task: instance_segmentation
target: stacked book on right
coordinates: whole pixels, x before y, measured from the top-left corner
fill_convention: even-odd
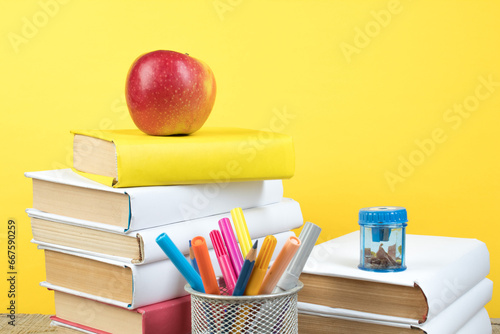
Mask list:
[[[485,305],[491,300],[493,284],[487,277],[490,269],[489,253],[484,243],[474,239],[411,235],[406,236],[406,258],[407,270],[400,272],[380,273],[358,270],[360,251],[360,239],[359,232],[353,232],[344,236],[316,245],[299,279],[304,283],[304,288],[299,293],[299,330],[300,334],[345,333],[373,333],[482,334],[491,333],[491,324]]]

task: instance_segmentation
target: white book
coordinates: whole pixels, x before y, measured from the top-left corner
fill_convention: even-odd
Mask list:
[[[46,288],[71,294],[117,306],[132,309],[159,302],[187,295],[184,287],[187,282],[170,260],[159,261],[142,265],[135,265],[100,257],[95,255],[77,253],[54,247],[49,247],[38,245],[39,249],[45,250],[47,280],[39,284]],[[277,244],[276,249],[281,249],[288,238],[296,234],[290,231],[276,234]],[[213,249],[209,251],[216,276],[221,276],[221,272]],[[60,259],[65,261],[56,263],[50,261],[49,253],[55,255]],[[121,292],[115,292],[124,290],[128,296],[117,298],[118,295],[122,296]],[[81,269],[77,273],[70,270],[76,266]],[[259,250],[265,238],[259,238]],[[105,275],[99,276],[99,272],[106,272],[111,274]],[[279,253],[275,251],[273,255],[273,260]],[[105,277],[112,276],[108,279],[101,279]]]
[[[61,169],[36,172],[26,172],[25,176],[33,179],[33,207],[38,210],[100,224],[100,228],[117,232],[135,231],[152,227],[200,218],[227,212],[236,207],[247,208],[257,207],[279,202],[283,197],[283,186],[281,180],[215,183],[210,184],[114,188],[106,186],[81,176],[69,169]]]
[[[302,273],[308,274],[347,279],[354,284],[360,281],[383,283],[388,287],[392,285],[415,288],[425,301],[426,314],[415,314],[415,318],[407,319],[408,323],[429,321],[486,277],[490,270],[489,252],[485,244],[479,240],[473,239],[412,235],[406,235],[406,270],[399,272],[380,273],[365,271],[359,269],[360,244],[359,231],[351,233],[315,246]],[[361,299],[358,303],[371,301],[368,296],[358,293],[355,297]],[[389,297],[388,301],[395,301]],[[301,296],[299,292],[299,301]]]
[[[29,208],[27,212],[32,221],[33,243],[49,247],[57,247],[69,251],[95,255],[129,263],[140,264],[150,263],[167,259],[166,255],[156,243],[155,239],[162,233],[168,234],[183,254],[189,254],[189,240],[198,235],[208,236],[212,230],[219,229],[218,221],[225,217],[231,219],[230,212],[212,216],[130,232],[123,232],[109,231],[100,224],[52,214]],[[294,200],[285,198],[281,202],[264,206],[246,209],[243,211],[251,238],[255,239],[282,232],[288,231],[302,226],[303,220],[300,205]],[[210,238],[206,238],[208,249],[213,248]],[[134,252],[128,252],[131,247]]]
[[[493,282],[487,278],[483,278],[479,283],[460,297],[431,320],[421,324],[414,320],[377,314],[328,307],[320,305],[298,302],[298,314],[306,314],[339,319],[350,321],[374,324],[400,328],[412,329],[413,328],[420,329],[428,334],[451,334],[460,333],[474,334],[487,333],[488,327],[491,334],[491,323],[484,306],[491,300],[493,291]],[[468,331],[463,329],[472,328],[476,326],[482,329],[479,331]],[[486,317],[483,315],[486,311]]]

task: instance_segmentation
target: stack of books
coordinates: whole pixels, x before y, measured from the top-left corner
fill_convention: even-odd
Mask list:
[[[492,297],[492,282],[486,278],[490,270],[489,253],[484,243],[474,239],[411,235],[406,236],[406,259],[407,269],[401,272],[381,273],[359,270],[360,242],[359,232],[354,232],[315,246],[300,278],[305,287],[299,293],[299,330],[300,334],[343,333],[376,333],[479,334],[490,334],[492,329],[489,317],[485,307]]]
[[[288,136],[264,131],[226,128],[205,128],[189,136],[152,137],[135,130],[93,131],[74,131],[74,168],[29,173],[24,174],[33,180],[33,208],[27,209],[31,222],[34,243],[45,252],[46,280],[40,285],[54,291],[56,314],[52,319],[54,325],[87,333],[191,333],[190,299],[184,289],[185,280],[154,240],[161,234],[166,233],[186,257],[189,257],[189,240],[198,235],[205,235],[213,263],[217,263],[208,234],[218,227],[218,221],[223,218],[231,218],[230,209],[242,207],[251,239],[260,239],[259,246],[267,235],[275,235],[280,248],[294,233],[290,231],[303,225],[303,220],[299,204],[294,200],[283,197],[282,179],[290,178],[294,172],[294,155],[292,139]],[[213,265],[217,275],[221,275],[218,265]]]

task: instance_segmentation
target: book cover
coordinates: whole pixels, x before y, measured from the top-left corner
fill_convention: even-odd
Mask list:
[[[147,305],[187,295],[184,289],[186,281],[170,260],[159,261],[142,265],[136,265],[92,255],[73,252],[64,249],[38,245],[39,249],[45,250],[46,272],[46,281],[39,283],[43,287],[95,300],[124,308],[133,309]],[[278,242],[276,247],[282,247],[289,237],[294,235],[293,231],[274,234]],[[221,277],[221,273],[213,248],[209,252],[216,275]],[[259,238],[259,246],[263,243],[263,238]],[[273,252],[273,259],[277,256],[277,252]]]
[[[477,334],[492,334],[492,327],[491,320],[487,311],[484,307],[472,318],[457,331],[456,334],[468,334],[472,333]]]
[[[130,310],[73,295],[67,294],[59,291],[55,291],[55,297],[56,315],[50,319],[60,322],[93,331],[100,331],[114,333],[127,334],[170,333],[174,334],[191,333],[191,309],[190,296],[186,296],[165,301]]]
[[[358,269],[360,250],[359,232],[354,232],[344,236],[316,245],[307,262],[301,277],[306,286],[299,294],[299,301],[328,306],[414,319],[423,322],[432,318],[481,281],[488,275],[490,267],[488,250],[483,242],[473,239],[410,235],[406,239],[406,253],[407,269],[401,272],[387,273],[375,273]],[[387,294],[391,298],[384,298]],[[384,290],[384,295],[379,294]]]
[[[273,180],[241,182],[231,182],[220,184],[212,184],[172,186],[138,187],[116,189],[98,183],[81,176],[68,169],[28,172],[24,176],[33,179],[33,207],[41,211],[92,222],[100,228],[120,232],[134,231],[228,212],[235,207],[240,207],[244,209],[278,203],[283,197],[283,186],[281,180]]]
[[[162,233],[168,234],[186,256],[189,252],[187,241],[198,235],[209,235],[210,231],[219,228],[218,221],[224,217],[231,218],[230,212],[222,214],[186,221],[179,224],[170,224],[133,232],[119,233],[100,228],[102,225],[47,213],[28,208],[27,212],[32,221],[33,242],[42,245],[60,247],[73,251],[91,254],[136,264],[149,263],[167,259],[166,254],[156,245],[155,238]],[[272,234],[288,231],[302,226],[303,222],[300,206],[296,201],[286,198],[278,203],[243,210],[250,235],[252,239],[260,238]],[[207,237],[207,245],[210,250],[213,246],[210,239]]]
[[[433,334],[454,334],[464,330],[463,327],[479,313],[483,310],[485,305],[492,299],[493,287],[493,282],[486,278],[479,283],[443,310],[436,316],[430,319],[428,322],[414,326],[415,327],[422,328],[426,333]],[[464,331],[464,333],[481,333],[478,327],[472,332],[468,332]],[[491,323],[488,316],[487,324],[491,332]]]
[[[74,130],[74,169],[99,182],[114,187],[125,187],[161,185],[213,183],[270,179],[286,179],[293,176],[295,167],[293,141],[290,136],[271,132],[236,128],[215,128],[205,127],[193,134],[186,136],[148,136],[137,129],[123,130]],[[105,143],[112,143],[114,147],[109,145]]]

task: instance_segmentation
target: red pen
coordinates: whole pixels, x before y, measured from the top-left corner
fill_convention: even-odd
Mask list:
[[[213,245],[216,255],[226,286],[229,295],[232,295],[237,279],[232,265],[225,246],[224,245],[221,234],[219,230],[212,230],[209,235]]]

